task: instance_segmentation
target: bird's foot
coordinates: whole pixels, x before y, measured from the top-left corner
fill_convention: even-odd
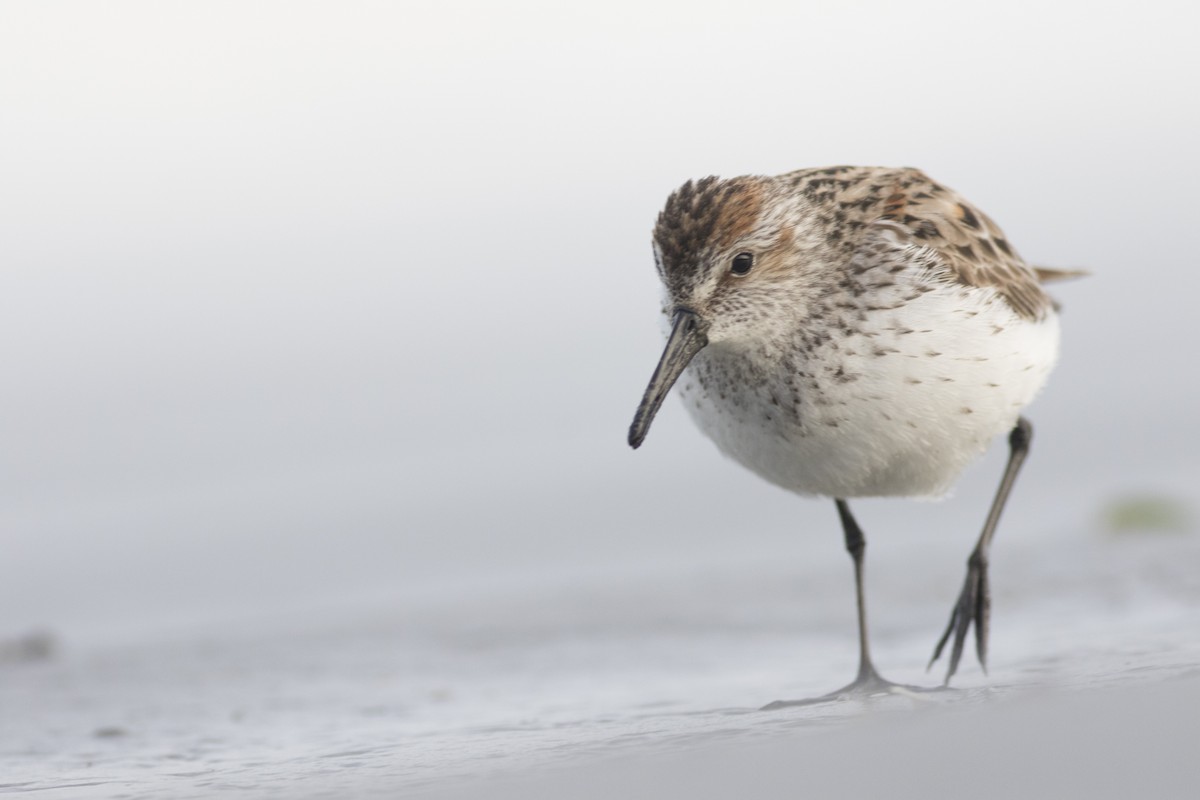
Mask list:
[[[875,670],[871,669],[851,683],[837,690],[821,696],[798,700],[787,700],[775,701],[764,706],[761,710],[765,711],[791,707],[816,705],[826,703],[853,700],[869,700],[889,696],[902,696],[921,701],[931,699],[925,696],[933,693],[947,691],[945,686],[929,688],[895,683],[882,678]]]
[[[952,633],[954,638],[949,660],[949,666],[943,685],[948,685],[960,662],[969,629],[974,622],[976,651],[980,664],[986,674],[987,644],[991,604],[986,561],[977,551],[969,560],[967,576],[962,590],[953,610],[947,627],[937,644],[927,669],[937,661]]]

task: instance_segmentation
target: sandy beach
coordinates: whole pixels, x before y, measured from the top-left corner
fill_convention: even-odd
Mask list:
[[[848,570],[834,547],[814,552],[802,567],[767,557],[644,571],[608,572],[450,593],[430,591],[314,611],[113,644],[61,645],[55,653],[1,665],[0,791],[56,798],[445,796],[718,797],[737,791],[780,797],[802,790],[824,797],[927,796],[969,788],[982,797],[1060,796],[1073,786],[1095,797],[1123,797],[1138,785],[1151,797],[1184,797],[1197,778],[1194,713],[1200,693],[1200,587],[1193,566],[1200,557],[1200,541],[1183,534],[1015,541],[998,557],[994,661],[988,677],[970,663],[950,692],[760,712],[767,701],[816,695],[846,681],[854,660],[850,611],[829,600],[849,593]],[[896,680],[936,686],[923,669],[956,571],[950,563],[904,594],[905,574],[921,567],[920,537],[878,559],[875,626],[879,663]]]

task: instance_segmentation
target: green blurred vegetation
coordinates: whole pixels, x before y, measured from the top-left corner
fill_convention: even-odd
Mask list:
[[[1124,496],[1113,501],[1105,507],[1102,517],[1105,529],[1112,534],[1122,535],[1152,533],[1186,533],[1193,530],[1193,517],[1187,505],[1179,499],[1159,494],[1139,494]]]

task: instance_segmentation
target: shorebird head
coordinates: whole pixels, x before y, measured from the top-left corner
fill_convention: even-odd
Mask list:
[[[757,175],[722,180],[714,177],[688,182],[671,194],[656,223],[653,239],[656,266],[665,288],[664,311],[671,320],[671,330],[664,352],[643,397],[629,433],[630,446],[640,446],[662,401],[692,358],[706,346],[736,346],[740,343],[769,342],[802,319],[816,288],[824,238],[819,232],[819,221],[807,212],[804,198],[776,179]]]

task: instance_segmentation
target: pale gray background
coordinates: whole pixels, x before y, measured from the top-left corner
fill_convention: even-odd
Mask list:
[[[1038,428],[1033,455],[998,542],[1093,525],[1111,497],[1150,489],[1193,503],[1198,466],[1195,306],[1200,64],[1193,4],[913,2],[662,3],[205,2],[3,3],[0,13],[0,637],[46,626],[69,645],[365,597],[398,603],[427,585],[470,591],[491,581],[565,579],[622,563],[652,572],[677,562],[775,552],[786,559],[840,546],[831,507],[773,490],[719,457],[669,402],[642,451],[630,452],[623,435],[661,345],[648,233],[664,196],[685,179],[842,163],[917,165],[985,208],[1033,262],[1091,269],[1094,277],[1055,290],[1065,306],[1063,362],[1031,414]],[[906,548],[905,530],[941,527],[947,536],[929,558],[963,560],[1001,465],[999,451],[969,474],[949,504],[864,503],[862,517],[876,554]]]

